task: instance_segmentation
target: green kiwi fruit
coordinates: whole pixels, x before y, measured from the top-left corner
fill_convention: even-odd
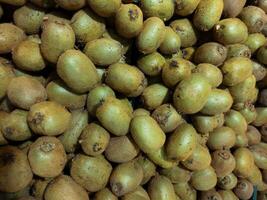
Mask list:
[[[44,197],[44,199],[49,200],[60,200],[66,198],[66,196],[71,199],[82,200],[89,200],[89,197],[85,189],[75,182],[70,176],[62,175],[61,175],[50,182],[45,190]]]
[[[164,143],[166,138],[165,134],[162,130],[159,125],[152,117],[144,115],[139,115],[141,116],[135,116],[132,120],[130,126],[131,135],[138,146],[143,152],[147,153],[155,151],[159,149],[163,146]],[[148,129],[152,131],[148,132],[147,131]],[[152,138],[149,141],[148,138]]]
[[[219,42],[225,45],[240,43],[242,43],[246,41],[248,37],[248,29],[245,23],[240,20],[241,19],[235,18],[227,18],[219,21],[214,27],[214,39]]]
[[[118,33],[120,35],[126,38],[132,38],[137,36],[142,31],[143,25],[143,15],[142,10],[136,5],[131,3],[129,4],[122,4],[118,11],[116,12],[115,19],[115,26]]]
[[[84,93],[90,90],[99,82],[99,78],[95,67],[91,60],[84,54],[81,51],[77,50],[68,50],[61,54],[60,56],[57,63],[57,72],[59,76],[70,88],[79,93]]]
[[[206,191],[211,189],[216,186],[217,182],[217,177],[214,169],[210,166],[209,167],[203,170],[195,171],[192,174],[191,183],[193,187],[197,190],[202,191]]]
[[[265,67],[261,64],[257,62],[253,61],[252,60],[253,72],[254,77],[255,75],[256,81],[260,81],[263,80],[266,75],[267,71]]]
[[[211,92],[211,86],[204,76],[196,73],[185,79],[180,82],[175,89],[173,97],[174,105],[178,111],[187,114],[192,114],[200,111],[205,105]]]
[[[182,122],[183,124],[183,120],[180,114],[178,114],[175,108],[170,104],[163,104],[155,109],[153,112],[151,116],[157,121],[161,128],[165,133],[168,133],[174,131]]]
[[[260,47],[258,51],[257,52],[257,56],[256,54],[257,58],[257,59],[260,63],[265,65],[266,63],[267,65],[266,53],[267,53],[266,49],[267,51],[267,45],[263,45],[265,46]]]
[[[178,183],[177,183],[173,185],[174,187],[175,192],[181,199],[186,200],[196,200],[197,198],[197,191],[187,182],[180,182]]]
[[[252,171],[254,164],[254,158],[252,153],[249,149],[242,147],[237,149],[236,149],[233,154],[235,158],[236,162],[236,166],[234,172],[235,175],[239,177],[245,178],[250,176],[251,175],[253,171]]]
[[[60,20],[55,19],[55,20],[45,20],[42,26],[41,43],[40,47],[43,57],[48,61],[52,63],[57,63],[57,61],[60,55],[66,50],[74,48],[75,40],[75,34],[72,28],[67,22]]]
[[[115,196],[110,190],[111,189],[105,188],[95,193],[94,198],[96,200],[118,200],[118,197]]]
[[[186,160],[182,162],[183,166],[184,166],[188,169],[192,171],[201,170],[205,169],[210,166],[211,162],[211,156],[209,152],[208,148],[205,147],[199,144],[197,144],[197,145],[193,152]]]
[[[242,10],[246,3],[246,0],[224,0],[224,4],[223,15],[226,17],[232,18],[238,16]]]
[[[176,10],[175,8],[175,13],[180,16],[187,16],[193,13],[197,7],[200,2],[200,0],[175,0]]]
[[[171,0],[158,1],[150,0],[141,0],[140,3],[140,8],[141,8],[143,13],[146,18],[153,17],[158,17],[164,21],[168,21],[173,15],[174,14],[175,6],[174,2]]]
[[[180,37],[171,27],[167,26],[165,29],[165,36],[163,42],[161,44],[159,49],[161,53],[169,55],[177,53],[180,49],[181,45],[181,41]]]
[[[28,154],[28,157],[30,165],[32,169],[33,173],[41,177],[48,177],[46,178],[54,177],[58,176],[63,170],[67,161],[67,156],[63,146],[61,142],[56,137],[46,136],[42,136],[44,137],[39,137],[30,147]]]
[[[1,120],[3,120],[3,121],[1,125],[1,131],[4,137],[9,140],[12,141],[24,141],[32,137],[32,133],[27,123],[27,118],[28,112],[23,110],[17,109],[13,111]]]
[[[266,154],[267,147],[266,143],[261,142],[261,143],[250,146],[249,148],[253,155],[256,166],[262,169],[267,169],[267,152]]]
[[[13,78],[10,82],[8,86],[7,91],[8,98],[12,104],[20,108],[28,110],[32,107],[31,106],[35,104],[46,100],[47,96],[46,90],[42,84],[36,80],[30,77],[22,76],[14,78]]]
[[[86,126],[83,129],[79,138],[79,143],[81,146],[84,153],[91,156],[95,156],[99,155],[104,152],[108,145],[110,140],[110,136],[108,132],[102,127],[99,125],[95,123],[91,123]]]
[[[23,30],[17,26],[14,25],[10,23],[1,23],[0,26],[1,33],[0,38],[1,41],[0,54],[8,53],[17,45],[26,38],[26,36]],[[9,2],[8,0],[7,2]]]
[[[29,185],[32,180],[33,176],[30,164],[25,153],[14,146],[2,146],[4,147],[0,147],[0,191],[5,192],[17,192],[23,189],[28,185]]]
[[[0,84],[0,100],[3,99],[6,95],[9,84],[11,81],[13,77],[15,77],[14,73],[12,69],[12,68],[9,67],[4,65],[1,62],[0,65],[0,77],[1,75]]]
[[[141,70],[133,66],[127,64],[121,63],[115,63],[117,64],[110,65],[107,71],[106,78],[105,80],[106,84],[116,91],[117,91],[127,96],[134,97],[139,96],[147,85],[147,82],[145,77]]]
[[[8,144],[8,142],[4,136],[2,130],[2,128],[4,124],[3,122],[5,121],[5,118],[9,116],[9,113],[6,112],[1,110],[0,113],[0,146]]]
[[[1,0],[0,2],[3,3],[4,3],[15,6],[21,6],[23,5],[28,1],[24,0],[11,0],[13,1],[7,0]]]
[[[54,179],[50,178],[42,179],[38,178],[40,179],[35,179],[32,186],[31,191],[33,196],[37,199],[43,199],[44,197],[45,190],[50,181]]]
[[[196,31],[194,27],[190,21],[189,19],[185,18],[182,19],[179,19],[175,20],[170,23],[170,27],[180,36],[181,42],[181,47],[190,47],[197,43],[197,35]]]
[[[164,23],[160,18],[156,17],[150,17],[144,21],[143,29],[142,30],[138,36],[136,42],[137,47],[140,52],[144,54],[152,53],[158,49],[164,40],[166,31]]]
[[[187,48],[183,48],[181,52],[182,52],[182,57],[187,60],[192,61],[194,56],[194,54],[196,50],[196,48],[194,47],[185,47]]]
[[[182,167],[178,165],[171,168],[165,169],[161,169],[159,173],[165,176],[170,179],[172,183],[188,182],[190,180],[191,176],[191,172],[189,170],[185,169]]]
[[[211,156],[212,157],[211,166],[214,168],[217,175],[217,177],[223,177],[229,174],[234,170],[236,166],[236,162],[234,157],[229,150],[217,150],[213,152]]]
[[[192,115],[192,122],[194,126],[194,127],[198,132],[203,133],[208,133],[213,131],[218,125],[217,119],[213,116],[198,115],[194,115],[193,117]]]
[[[267,123],[267,111],[266,107],[256,107],[257,116],[254,122],[252,123],[253,125],[259,127],[257,126],[261,126]]]
[[[227,190],[232,190],[237,184],[238,180],[236,176],[232,173],[229,174],[223,177],[219,177],[218,180],[217,186],[222,189]]]
[[[234,194],[235,193],[231,191],[233,190],[219,190],[218,192],[220,195],[222,199],[223,200],[239,200],[239,198]]]
[[[223,81],[224,84],[228,86],[233,86],[244,81],[249,77],[252,75],[252,71],[253,69],[251,60],[249,58],[241,57],[234,57],[229,59],[223,64],[223,65],[221,69],[224,76]]]
[[[130,123],[132,118],[132,114],[131,114],[126,110],[124,105],[120,100],[110,96],[103,102],[101,104],[97,109],[96,111],[96,115],[97,119],[101,122],[102,126],[106,129],[111,133],[117,136],[119,136],[126,135],[128,132],[130,127]]]
[[[227,45],[228,53],[227,52],[227,57],[228,59],[234,57],[245,57],[250,58],[252,53],[250,49],[247,45],[243,44],[230,44],[232,45]]]
[[[236,195],[239,199],[246,200],[250,199],[252,197],[254,189],[252,183],[251,183],[245,179],[240,179],[237,184],[235,188],[233,190]]]
[[[162,80],[165,85],[171,88],[175,87],[177,84],[178,83],[184,79],[190,77],[191,73],[192,67],[194,64],[187,60],[182,58],[172,58],[168,60],[167,61],[162,71]]]
[[[150,198],[146,190],[140,186],[138,186],[137,189],[124,195],[121,199],[122,200],[150,200]]]
[[[261,140],[261,134],[260,132],[256,127],[249,125],[247,129],[248,142],[249,145],[252,145],[259,144]]]
[[[255,6],[247,6],[246,8],[245,6],[239,16],[240,19],[245,23],[248,28],[248,31],[251,33],[256,33],[261,32],[262,28],[263,30],[264,25],[267,21],[266,15],[264,11],[260,8]]]
[[[231,148],[235,145],[236,141],[236,135],[233,129],[229,127],[225,126],[223,126],[218,128],[217,128],[210,132],[209,137],[207,143],[209,149],[214,150],[230,149]]]
[[[214,189],[212,189],[210,190],[201,192],[200,200],[208,200],[212,199],[217,200],[222,200],[222,198],[218,192]]]
[[[144,155],[139,155],[136,159],[136,161],[141,167],[143,171],[143,178],[141,182],[141,185],[143,185],[147,183],[151,178],[151,177],[155,176],[156,172],[156,165]]]
[[[40,44],[41,42],[39,38],[35,39],[28,38],[17,45],[12,51],[12,59],[13,61],[19,69],[29,71],[39,71],[45,68],[46,66],[45,60],[41,54],[40,49]]]
[[[142,55],[137,61],[137,65],[140,70],[145,74],[149,76],[156,76],[160,74],[162,69],[164,66],[166,62],[164,57],[159,53],[157,52],[153,52],[153,53],[145,55]]]
[[[251,33],[253,34],[249,34],[247,40],[246,39],[245,45],[250,49],[252,54],[256,52],[259,48],[265,44],[266,40],[265,36],[261,33]]]
[[[255,110],[254,104],[253,104],[248,100],[247,102],[243,103],[239,103],[234,105],[233,108],[240,112],[246,120],[249,125],[251,123],[256,119],[257,115],[256,108]]]
[[[184,124],[179,125],[177,129],[170,135],[166,144],[166,152],[169,158],[175,160],[185,161],[187,159],[192,155],[194,151],[197,146],[197,135],[196,131],[192,125],[186,123],[182,123]]]
[[[141,166],[135,161],[131,161],[129,162],[123,163],[116,166],[112,172],[111,176],[110,177],[110,186],[113,193],[117,196],[122,196],[130,192],[133,192],[138,187],[141,182],[143,178],[143,172]]]
[[[14,23],[28,34],[38,34],[45,14],[44,10],[29,4],[26,5],[21,7],[14,11],[13,16]]]
[[[196,9],[195,14],[194,12],[193,22],[196,27],[200,30],[203,31],[207,31],[213,28],[213,27],[220,19],[223,11],[224,5],[224,4],[223,0],[201,0]]]
[[[102,156],[92,157],[81,154],[77,154],[73,159],[71,165],[70,173],[75,182],[77,182],[80,186],[84,187],[87,191],[92,192],[96,192],[102,189],[107,185],[112,169],[112,167],[110,163],[103,157]]]
[[[72,153],[77,149],[78,145],[79,138],[82,132],[85,128],[88,122],[88,115],[87,111],[83,110],[73,110],[71,113],[71,117],[70,124],[67,130],[61,135],[58,138],[61,142],[63,144],[64,148],[67,153]]]
[[[121,5],[121,0],[111,0],[113,1],[105,0],[97,1],[97,2],[93,0],[89,0],[87,1],[92,10],[98,14],[99,16],[106,17],[110,17],[116,14]]]

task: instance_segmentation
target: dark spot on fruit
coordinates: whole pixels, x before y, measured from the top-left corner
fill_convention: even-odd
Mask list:
[[[33,119],[32,118],[31,123],[38,125],[39,124],[44,120],[44,115],[42,113],[38,112],[36,114],[35,112]]]
[[[226,151],[221,151],[218,153],[218,157],[219,155],[222,159],[227,160],[230,158],[230,154]]]
[[[44,152],[49,152],[55,149],[55,144],[53,143],[44,142],[42,143],[44,144],[40,145],[40,149]]]
[[[14,162],[15,160],[15,155],[10,152],[6,152],[5,154],[1,154],[0,157],[0,165],[3,166],[8,165]]]
[[[178,67],[179,64],[178,63],[176,60],[171,60],[169,65],[171,66],[169,67]]]
[[[137,9],[130,9],[128,12],[131,22],[132,21],[136,20],[138,18],[139,14]]]
[[[93,146],[93,150],[94,152],[98,152],[102,150],[102,148],[99,143],[95,143]]]
[[[14,128],[10,127],[6,127],[4,130],[4,134],[7,136],[9,136],[13,135],[14,131],[15,132]]]
[[[111,185],[112,190],[117,196],[121,196],[121,195],[123,191],[123,187],[121,183],[114,183],[112,184]]]

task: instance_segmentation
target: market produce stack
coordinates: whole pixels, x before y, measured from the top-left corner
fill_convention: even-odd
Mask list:
[[[0,200],[7,200],[210,200],[250,200],[255,187],[258,192],[258,200],[267,200],[267,42],[267,0],[81,0],[0,0]]]

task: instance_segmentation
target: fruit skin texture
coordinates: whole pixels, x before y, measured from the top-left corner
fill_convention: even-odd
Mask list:
[[[0,62],[0,78],[1,76],[0,83],[0,100],[6,95],[7,89],[10,82],[15,75],[14,74],[12,68],[4,65]]]
[[[175,11],[177,15],[184,16],[185,16],[189,15],[193,13],[197,7],[200,1],[201,0],[177,0],[175,1],[176,7]]]
[[[27,186],[31,181],[33,177],[33,176],[27,157],[27,155],[25,154],[20,150],[16,147],[12,146],[2,146],[4,147],[0,147],[0,191],[3,192],[17,192],[21,190]]]
[[[23,30],[16,26],[10,23],[1,23],[0,26],[0,31],[1,29],[0,35],[0,39],[1,45],[0,50],[0,54],[8,53],[18,44],[26,38],[26,36]]]
[[[51,177],[55,177],[59,175],[63,170],[67,161],[67,156],[63,146],[61,143],[57,138],[48,136],[44,136],[39,138],[31,145],[29,150],[28,157],[33,173],[39,176],[48,178]]]
[[[69,1],[71,0],[55,0],[56,3],[61,7],[66,10],[78,10],[85,6],[86,4],[86,0],[75,0]]]
[[[92,10],[98,14],[100,16],[105,17],[109,17],[113,16],[117,12],[121,5],[121,0],[100,0],[102,1],[87,0],[88,3]]]
[[[79,93],[83,93],[87,92],[93,88],[99,81],[99,78],[95,67],[91,60],[84,54],[80,51],[76,50],[68,50],[61,54],[60,56],[57,63],[57,72],[61,79],[71,88],[75,91]]]
[[[100,190],[104,188],[108,182],[112,169],[111,165],[105,158],[100,156],[96,157],[91,157],[80,154],[77,154],[73,159],[72,161],[70,173],[72,178],[80,185],[90,192],[95,192]]]
[[[254,164],[254,160],[253,155],[249,149],[245,148],[238,148],[233,154],[235,158],[236,162],[236,167],[234,171],[235,175],[239,177],[245,178],[250,176],[251,175],[253,171],[252,171]]]
[[[59,135],[66,131],[69,126],[69,125],[71,118],[71,114],[61,105],[55,102],[49,101],[43,101],[45,102],[38,103],[33,105],[30,109],[28,116],[28,123],[33,132],[40,135],[45,135],[52,136]]]
[[[174,93],[173,98],[174,105],[178,111],[187,114],[191,114],[199,112],[204,106],[208,99],[208,97],[211,92],[211,86],[207,80],[202,75],[198,74],[193,74],[189,77],[181,81],[176,88]]]
[[[47,187],[45,191],[44,198],[47,200],[73,200],[71,199],[80,200],[89,200],[89,197],[85,189],[83,188],[79,185],[70,177],[65,175],[62,175],[58,177],[50,182]]]
[[[207,31],[213,28],[214,25],[219,21],[222,14],[223,8],[224,7],[223,0],[201,0],[195,12],[193,20],[194,25],[200,30],[203,31]]]
[[[159,149],[163,146],[164,143],[166,138],[165,134],[162,130],[158,124],[152,117],[144,115],[140,115],[142,116],[137,116],[132,119],[130,127],[131,134],[134,140],[138,146],[143,152],[147,153],[155,151]],[[150,130],[149,132],[146,130]],[[147,139],[150,138],[152,139]]]
[[[143,178],[143,172],[141,167],[138,163],[134,161],[130,161],[130,162],[123,163],[117,166],[113,171],[110,177],[110,186],[113,193],[117,196],[121,196],[126,194],[135,190],[141,182]]]
[[[94,200],[118,200],[118,197],[113,194],[108,188],[105,188],[95,193]]]
[[[242,10],[246,3],[246,0],[224,0],[224,6],[223,15],[226,17],[232,17],[230,18],[238,16],[239,14]]]
[[[22,76],[12,79],[8,86],[7,91],[8,98],[11,102],[14,105],[20,108],[28,110],[32,107],[31,106],[35,104],[46,100],[47,99],[47,95],[46,91],[44,87],[41,83],[34,79],[30,77]]]
[[[45,21],[42,28],[41,41],[41,52],[45,59],[52,63],[56,63],[60,55],[66,50],[74,48],[75,40],[75,34],[73,30],[70,25],[65,22],[57,20],[53,21],[49,21]]]

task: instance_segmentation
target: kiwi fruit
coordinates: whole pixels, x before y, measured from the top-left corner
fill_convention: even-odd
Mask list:
[[[142,31],[143,27],[143,13],[141,9],[136,5],[131,3],[127,4],[122,4],[118,11],[116,12],[115,19],[115,26],[118,33],[120,35],[126,38],[132,38],[137,36]]]
[[[266,151],[267,147],[266,143],[262,143],[261,141],[261,143],[250,146],[249,148],[253,155],[255,163],[257,166],[258,167],[262,169],[267,169],[267,155]]]
[[[194,60],[197,64],[202,63],[208,63],[217,66],[222,65],[225,60],[227,56],[227,52],[228,52],[227,48],[221,44],[220,44],[216,42],[208,42],[203,44],[197,48],[194,54]]]
[[[186,18],[181,18],[183,19],[178,19],[173,21],[170,23],[170,27],[180,36],[181,42],[181,47],[190,47],[197,43],[197,33],[193,25],[190,20]]]
[[[96,200],[118,200],[118,197],[113,194],[110,190],[111,189],[105,188],[95,193],[94,198]]]
[[[17,192],[29,185],[32,180],[33,176],[33,174],[26,154],[14,146],[10,146],[6,146],[0,147],[0,191],[3,192]]]
[[[91,192],[95,192],[100,190],[104,188],[107,184],[112,170],[112,167],[110,163],[103,157],[102,156],[92,157],[81,154],[77,154],[73,159],[71,165],[70,173],[75,182],[77,182],[80,186],[84,187],[87,191]]]
[[[28,71],[39,71],[45,68],[46,64],[44,59],[41,54],[40,49],[40,42],[41,42],[39,38],[34,39],[28,38],[17,45],[12,51],[12,58],[17,67],[20,69]]]
[[[222,199],[220,195],[215,189],[211,189],[211,190],[201,192],[201,194],[200,199],[203,200],[208,200],[212,199],[217,200],[222,200]]]
[[[164,23],[160,18],[156,17],[151,17],[147,19],[144,22],[143,28],[139,35],[138,35],[136,43],[138,49],[141,53],[146,54],[154,52],[155,50],[159,48],[165,37],[165,35],[166,31]]]
[[[253,123],[252,123],[253,125],[259,127],[257,126],[261,126],[267,123],[267,109],[264,107],[256,107],[257,116]]]
[[[26,35],[22,29],[10,23],[1,23],[0,26],[1,33],[0,38],[1,41],[0,54],[9,53],[10,53],[13,48],[26,38]],[[7,3],[10,1],[6,1]]]
[[[141,167],[143,171],[143,178],[141,182],[141,185],[143,185],[147,183],[151,178],[152,177],[156,174],[156,168],[155,164],[151,161],[144,155],[140,155],[135,159],[136,161]]]
[[[124,200],[150,200],[150,198],[147,192],[140,186],[138,186],[137,189],[132,192],[130,192],[124,195],[121,199]]]
[[[197,7],[200,2],[200,0],[176,0],[175,3],[176,6],[175,11],[176,14],[182,16],[187,16],[193,13]]]
[[[66,10],[78,10],[82,8],[86,5],[86,0],[77,0],[73,1],[65,0],[55,0],[55,1],[57,4],[59,6]]]
[[[171,168],[166,169],[162,169],[159,173],[165,176],[170,179],[172,183],[188,182],[190,180],[191,176],[191,172],[189,170],[185,169],[182,167],[178,165],[179,166],[175,166]]]
[[[1,110],[0,113],[0,146],[8,144],[8,142],[4,136],[2,130],[2,128],[4,124],[3,122],[6,120],[4,119],[10,115],[6,112]]]
[[[15,0],[9,1],[11,0],[1,0],[0,2],[3,3],[15,6],[20,6],[24,5],[27,1],[28,0]]]
[[[214,27],[214,39],[219,42],[225,45],[235,44],[238,43],[242,43],[246,41],[248,37],[248,29],[245,23],[240,20],[241,19],[235,18],[226,18],[228,19],[223,19],[216,23]]]
[[[252,172],[253,167],[254,163],[254,158],[252,153],[249,149],[242,147],[237,149],[236,149],[233,154],[236,161],[236,166],[234,170],[234,173],[236,176],[244,178],[249,177]]]
[[[57,63],[57,72],[59,76],[70,88],[79,93],[84,93],[90,90],[99,82],[99,78],[95,67],[91,60],[84,54],[81,51],[77,50],[68,50],[61,54],[60,56]]]
[[[53,136],[62,134],[62,133],[68,129],[70,120],[71,120],[71,114],[61,105],[55,102],[49,101],[45,101],[43,102],[37,103],[32,106],[31,107],[27,117],[28,123],[30,127],[33,132],[40,135],[44,135]]]
[[[71,199],[84,200],[89,200],[89,197],[85,189],[83,188],[73,180],[70,176],[62,175],[61,175],[50,182],[45,190],[44,197],[47,200],[60,200],[66,198],[66,196]]]
[[[153,17],[158,17],[164,21],[168,21],[173,15],[174,14],[175,6],[174,2],[171,0],[158,1],[148,0],[141,0],[140,3],[140,8],[141,8],[143,13],[146,18]]]
[[[247,129],[247,134],[249,141],[249,145],[252,145],[259,144],[261,140],[261,134],[258,129],[253,126],[249,125]]]
[[[187,114],[191,114],[199,112],[204,106],[208,100],[208,98],[211,92],[211,86],[204,76],[196,73],[197,74],[193,74],[189,77],[181,81],[177,86],[175,90],[173,95],[173,99],[174,105],[178,111]],[[194,91],[194,93],[191,92]]]
[[[146,75],[151,76],[155,76],[160,75],[161,71],[164,66],[166,62],[164,57],[159,53],[157,52],[153,52],[153,53],[145,55],[142,55],[137,61],[137,65],[140,70]]]
[[[181,199],[190,200],[196,200],[197,198],[197,191],[187,182],[178,182],[180,183],[173,184],[175,192]]]
[[[247,45],[243,44],[230,44],[232,45],[227,45],[228,50],[227,54],[227,58],[238,57],[245,57],[250,58],[252,53],[251,52],[250,48]]]
[[[235,109],[241,113],[246,120],[248,124],[252,123],[256,118],[257,117],[257,113],[254,105],[248,100],[247,102],[243,103],[238,103],[234,105],[234,109]]]
[[[127,96],[134,97],[139,96],[143,91],[147,84],[146,78],[145,77],[141,70],[133,66],[127,64],[121,63],[116,63],[114,64],[109,66],[108,70],[107,71],[105,80],[106,84],[116,91],[121,93]]]
[[[117,196],[122,196],[126,194],[135,190],[141,182],[143,178],[143,172],[141,166],[135,161],[131,161],[129,162],[123,163],[116,166],[112,172],[111,176],[110,177],[110,186],[113,193]]]
[[[131,114],[126,110],[124,105],[120,100],[115,98],[116,97],[109,97],[97,108],[96,113],[96,115],[97,119],[101,122],[102,126],[106,129],[111,133],[117,136],[119,136],[126,135],[128,132],[130,127],[130,123],[132,118],[132,114]],[[115,119],[114,115],[116,115]]]
[[[102,66],[107,66],[118,62],[122,56],[122,46],[119,42],[112,39],[106,38],[99,38],[101,39],[96,39],[91,41],[87,43],[84,49],[84,52],[90,59],[95,65]]]
[[[43,199],[44,197],[45,190],[50,181],[54,179],[50,178],[42,179],[38,178],[40,179],[35,179],[33,183],[31,191],[33,196],[37,199]]]
[[[248,6],[243,8],[239,16],[240,19],[245,23],[248,28],[248,31],[251,33],[256,33],[260,32],[263,28],[264,25],[267,21],[267,19],[265,13],[261,8],[254,6]]]
[[[32,78],[24,76],[20,76],[20,77],[13,78],[10,82],[7,89],[7,93],[8,97],[12,104],[20,108],[28,110],[32,107],[31,106],[35,104],[46,100],[47,96],[46,90],[42,84],[36,80]]]
[[[45,14],[44,10],[30,4],[27,4],[15,10],[13,14],[13,18],[15,25],[22,29],[23,30],[28,34],[38,34]]]
[[[238,200],[239,198],[234,194],[235,193],[231,191],[233,190],[219,190],[218,192],[222,198],[222,200]]]
[[[267,106],[267,89],[263,89],[263,91],[262,89],[259,95],[259,100],[258,98],[259,103],[265,106]]]
[[[172,58],[168,60],[167,61],[163,69],[162,70],[162,80],[164,84],[168,87],[172,88],[176,86],[178,83],[191,75],[192,67],[194,64],[189,61],[182,58]]]
[[[246,200],[250,199],[252,197],[254,188],[253,187],[252,183],[251,183],[245,179],[240,179],[237,184],[237,185],[233,190],[236,195],[239,199]]]
[[[267,50],[266,52],[267,46],[265,45],[261,47],[260,47],[257,52],[257,59],[260,63],[265,65],[266,63],[267,65],[267,61],[266,56]]]
[[[136,145],[131,138],[130,138],[126,136],[122,136],[118,137],[112,137],[109,142],[107,147],[105,150],[105,156],[109,161],[117,163],[122,163],[130,161],[136,157],[138,155],[139,151],[138,147]]]
[[[251,33],[253,34],[249,34],[247,39],[245,43],[246,46],[250,49],[252,54],[256,52],[260,47],[264,45],[266,41],[265,36],[261,33]]]
[[[175,131],[170,135],[166,144],[166,152],[169,158],[175,160],[185,161],[187,159],[193,154],[194,150],[197,146],[197,133],[193,126],[189,124],[185,123],[184,123],[180,125],[179,125]]]
[[[180,37],[171,27],[167,26],[165,29],[165,36],[163,42],[161,44],[159,49],[161,53],[168,55],[177,53],[180,49],[181,45],[181,41]]]
[[[214,168],[217,175],[217,177],[223,177],[229,174],[234,170],[236,166],[236,162],[234,157],[229,150],[217,150],[213,152],[211,156],[212,156],[211,166]]]
[[[259,63],[258,63],[254,61],[252,61],[253,71],[253,75],[255,76],[256,80],[256,81],[260,81],[263,80],[266,75],[267,72],[264,66]]]
[[[238,16],[242,10],[246,3],[246,0],[224,0],[224,5],[223,14],[225,17],[229,17],[232,18]]]
[[[209,167],[203,170],[195,171],[192,174],[191,183],[193,187],[197,190],[202,191],[206,191],[212,189],[217,183],[217,177],[214,169],[210,166]]]
[[[79,138],[82,132],[85,128],[87,126],[88,120],[88,115],[87,111],[83,110],[75,110],[71,112],[71,117],[70,124],[67,130],[61,135],[58,138],[61,142],[64,147],[65,151],[68,153],[73,153],[77,149],[78,145]]]
[[[219,177],[218,180],[217,186],[222,189],[227,190],[231,190],[235,187],[236,187],[238,180],[236,176],[232,173],[231,173],[227,175],[222,177]]]
[[[43,57],[48,61],[52,63],[57,63],[57,61],[59,57],[64,51],[74,48],[75,40],[75,34],[72,28],[69,24],[64,21],[60,20],[45,20],[42,26],[41,43],[40,47]],[[54,45],[57,44],[56,46]]]
[[[183,120],[180,114],[178,114],[175,108],[170,104],[163,104],[155,109],[152,114],[151,116],[157,121],[161,128],[165,133],[168,133],[174,131],[183,121]]]
[[[14,73],[10,67],[6,66],[1,63],[0,64],[0,75],[2,78],[0,80],[0,100],[4,98],[6,95],[9,84],[11,82],[12,78],[16,77],[15,76]]]

